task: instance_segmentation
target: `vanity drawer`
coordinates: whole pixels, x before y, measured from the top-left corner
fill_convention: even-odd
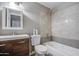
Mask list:
[[[4,41],[0,41],[0,53],[5,53],[10,56],[10,55],[14,56],[18,56],[21,55],[19,56],[23,55],[21,56],[25,55],[23,56],[27,55],[25,56],[29,55],[29,38],[23,38],[25,39],[20,39],[12,40]],[[5,56],[7,55],[4,54],[0,54]]]

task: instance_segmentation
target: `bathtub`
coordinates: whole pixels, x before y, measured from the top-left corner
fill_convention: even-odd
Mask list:
[[[62,44],[57,42],[51,41],[52,42],[47,42],[43,44],[47,47],[47,54],[54,56],[79,56],[79,49],[75,48],[65,45]]]

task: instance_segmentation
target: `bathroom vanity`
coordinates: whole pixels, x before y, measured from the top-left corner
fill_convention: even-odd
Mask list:
[[[27,35],[13,35],[11,36],[0,36],[0,56],[28,56],[29,54],[29,36]]]
[[[19,56],[23,55],[24,56],[29,55],[29,35],[25,34],[19,35],[14,35],[14,31],[23,30],[23,14],[22,10],[12,9],[7,7],[3,7],[2,12],[2,30],[6,30],[7,31],[8,30],[13,31],[13,35],[6,35],[0,36],[0,56],[3,55],[4,56],[8,56],[6,55],[11,56],[18,56],[21,55]]]

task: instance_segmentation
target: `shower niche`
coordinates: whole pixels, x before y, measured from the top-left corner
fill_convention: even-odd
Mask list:
[[[7,8],[4,7],[2,11],[2,29],[15,30],[22,30],[23,28],[23,15],[22,11],[13,9]]]

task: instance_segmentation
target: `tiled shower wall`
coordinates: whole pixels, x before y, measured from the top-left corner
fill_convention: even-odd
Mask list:
[[[73,4],[71,6],[71,3],[68,4],[70,5],[62,8],[60,8],[60,9],[53,13],[53,10],[52,13],[52,36],[54,41],[62,43],[66,45],[73,46],[71,47],[79,48],[79,3]]]

